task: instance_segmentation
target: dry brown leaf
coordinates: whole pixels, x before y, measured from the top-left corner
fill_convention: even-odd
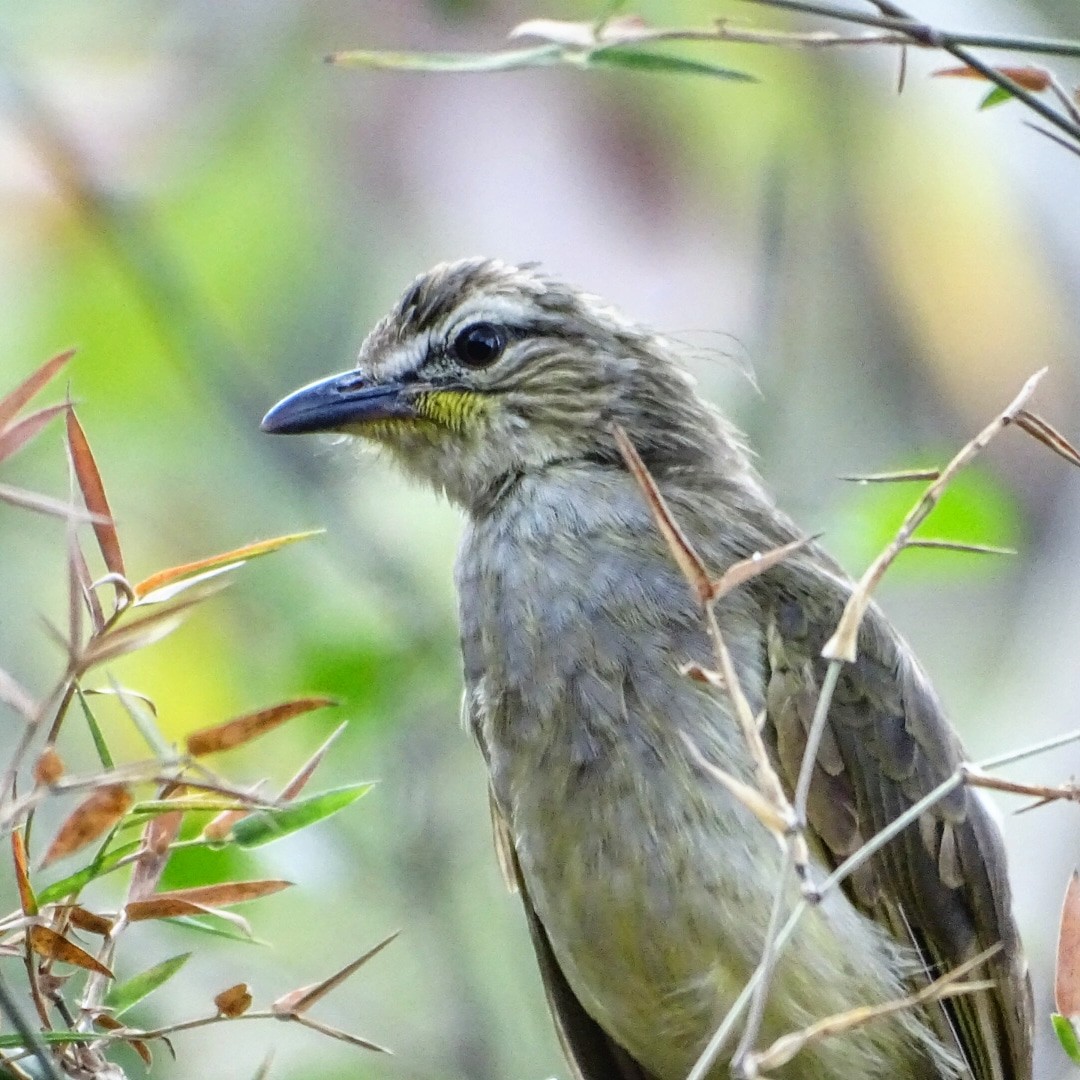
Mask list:
[[[713,585],[704,563],[673,517],[662,494],[630,439],[620,426],[614,424],[612,430],[618,448],[629,470],[641,489],[661,533],[671,552],[673,558],[702,604],[708,603],[712,593]]]
[[[1055,971],[1054,994],[1055,1006],[1058,1013],[1070,1020],[1080,1017],[1080,874],[1074,870],[1070,877],[1064,897],[1061,915]]]
[[[42,925],[34,925],[27,930],[27,940],[30,947],[35,953],[48,959],[71,964],[113,979],[113,973],[104,965],[91,955],[51,929]]]
[[[110,572],[126,577],[120,544],[101,476],[84,431],[73,409],[69,409],[67,415],[67,426],[68,444],[72,463],[79,486],[88,509],[103,519],[94,523],[93,527],[104,562]]]
[[[107,918],[90,911],[79,905],[73,905],[62,908],[73,926],[86,932],[104,936],[110,932],[113,926],[113,921]]]
[[[67,402],[36,411],[8,428],[0,432],[0,462],[10,457],[35,437],[52,418],[69,408]]]
[[[20,898],[20,907],[25,915],[32,916],[38,914],[38,904],[29,880],[28,863],[23,831],[20,827],[13,830],[11,838],[13,861],[17,886]]]
[[[4,430],[23,406],[47,384],[71,359],[75,353],[75,349],[69,349],[51,358],[38,368],[17,387],[0,400],[0,431]]]
[[[997,73],[1011,80],[1024,89],[1036,92],[1046,91],[1052,84],[1052,75],[1047,69],[1034,66],[1001,66],[993,68]],[[936,70],[932,75],[938,77],[964,78],[982,81],[989,81],[983,73],[968,65]]]
[[[170,846],[177,836],[184,816],[183,811],[173,811],[154,816],[143,829],[143,849],[134,867],[128,892],[128,901],[138,901],[150,897],[156,889],[169,857]],[[170,794],[176,795],[184,794],[186,789],[180,786]]]
[[[283,788],[279,798],[282,803],[295,799],[302,791],[318,766],[322,761],[332,745],[348,725],[342,722],[301,767]]]
[[[62,824],[56,836],[46,852],[41,865],[46,866],[57,860],[78,850],[101,836],[125,814],[132,804],[132,798],[124,785],[110,785],[96,790],[81,803]]]
[[[183,914],[190,914],[212,907],[222,907],[256,899],[275,893],[291,886],[292,882],[272,879],[238,882],[228,882],[161,893],[149,899],[128,903],[125,908],[128,918],[132,921],[173,917]]]
[[[709,599],[713,601],[720,599],[739,586],[780,563],[799,550],[815,540],[818,536],[812,536],[793,541],[763,553],[757,553],[734,564],[725,571],[718,580],[711,584]]]
[[[1047,420],[1025,409],[1016,414],[1015,422],[1020,428],[1067,461],[1074,465],[1080,465],[1080,452],[1059,432]]]
[[[319,534],[323,530],[313,530],[259,541],[222,553],[192,562],[165,569],[148,577],[134,586],[135,594],[141,599],[161,588],[206,571],[232,564],[238,564],[275,551],[287,545]]]
[[[302,1015],[286,1013],[287,1018],[306,1027],[333,1038],[361,1048],[380,1053],[390,1054],[392,1052],[387,1048],[362,1037],[331,1026]]]
[[[152,1053],[147,1042],[139,1039],[130,1039],[126,1041],[138,1054],[149,1070],[153,1063],[153,1058]]]
[[[394,931],[362,955],[319,983],[292,991],[277,999],[271,1006],[272,1011],[279,1014],[287,1014],[298,1017],[333,990],[339,986],[399,936],[400,931]]]
[[[245,983],[238,983],[217,994],[213,1000],[219,1014],[228,1018],[233,1018],[245,1014],[252,1004],[252,997],[249,986]]]
[[[336,704],[335,700],[325,697],[303,697],[235,718],[218,725],[200,730],[189,735],[186,742],[188,752],[194,756],[198,756],[230,749],[244,744],[270,731],[291,718],[316,709]]]
[[[64,775],[64,764],[53,746],[47,746],[42,752],[35,764],[33,774],[36,785],[52,785]]]
[[[777,806],[760,791],[707,760],[692,740],[684,734],[683,740],[689,752],[697,764],[719,782],[755,816],[759,821],[782,845],[793,824],[784,807]]]

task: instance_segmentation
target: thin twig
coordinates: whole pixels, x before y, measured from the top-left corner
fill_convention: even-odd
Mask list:
[[[905,517],[893,539],[873,561],[858,581],[846,604],[836,631],[822,650],[823,657],[854,662],[858,649],[857,643],[859,627],[871,600],[871,594],[888,568],[908,543],[915,531],[937,504],[956,474],[980,453],[1021,411],[1047,370],[1043,368],[1028,378],[1015,398],[980,432],[960,449],[925,491],[922,497]]]

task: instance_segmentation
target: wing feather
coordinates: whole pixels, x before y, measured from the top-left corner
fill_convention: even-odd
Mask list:
[[[1031,992],[1013,918],[1000,835],[977,793],[961,788],[931,809],[878,852],[845,886],[851,901],[915,947],[930,978],[999,943],[1002,949],[985,966],[996,985],[992,990],[956,997],[941,1005],[947,1015],[937,1017],[941,1031],[955,1032],[973,1080],[1031,1080]],[[964,755],[930,687],[909,650],[876,610],[870,609],[861,632],[859,659],[841,672],[807,807],[808,824],[834,866],[952,774]],[[806,613],[807,581],[780,571],[761,595],[767,614],[767,731],[781,776],[793,789],[825,666],[820,654],[828,631],[837,621],[846,592],[842,581],[824,570],[812,583],[815,606],[832,591],[836,617],[808,619]]]

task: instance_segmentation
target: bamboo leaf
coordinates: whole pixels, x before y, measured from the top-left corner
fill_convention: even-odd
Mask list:
[[[68,445],[75,474],[87,508],[101,519],[94,522],[93,527],[104,562],[111,573],[126,577],[120,543],[101,476],[84,431],[73,409],[67,411],[67,425]]]
[[[337,52],[327,56],[325,61],[336,66],[384,70],[411,71],[421,73],[476,73],[499,72],[563,63],[564,49],[558,45],[544,45],[534,47],[482,53],[458,52],[412,52],[373,50],[352,50]]]
[[[1073,871],[1065,892],[1059,924],[1059,934],[1055,970],[1054,993],[1054,1003],[1058,1012],[1070,1020],[1080,1017],[1080,873]]]
[[[243,848],[257,847],[274,841],[333,815],[367,793],[372,787],[373,783],[361,783],[327,791],[296,802],[284,808],[258,811],[236,823],[230,837]]]
[[[102,836],[122,818],[132,804],[132,797],[124,786],[115,784],[97,789],[81,802],[62,824],[56,836],[46,852],[41,864],[43,867],[82,848]]]
[[[196,913],[210,907],[222,907],[249,901],[273,894],[291,886],[291,882],[273,879],[223,883],[176,890],[157,894],[146,900],[129,902],[124,908],[130,921],[166,918]]]
[[[38,368],[19,385],[0,400],[0,431],[4,430],[22,407],[46,385],[75,355],[75,349],[69,349],[51,358]]]
[[[286,702],[232,719],[221,724],[192,733],[186,740],[188,752],[196,757],[241,746],[279,726],[290,719],[316,709],[336,704],[335,700],[325,697],[305,697]]]
[[[1076,1065],[1080,1065],[1080,1039],[1078,1035],[1076,1024],[1068,1018],[1056,1013],[1051,1015],[1053,1027],[1061,1046],[1069,1057]]]
[[[4,430],[0,431],[0,462],[9,458],[36,436],[53,417],[69,408],[67,402],[38,410]]]
[[[6,484],[0,484],[0,501],[41,513],[77,522],[89,522],[95,525],[101,524],[104,520],[101,516],[90,511],[47,495]]]
[[[596,48],[585,53],[585,67],[613,67],[635,72],[701,75],[742,82],[756,82],[755,77],[745,72],[693,58],[683,57],[638,46],[626,46],[621,45]]]
[[[161,986],[177,973],[185,964],[193,953],[185,952],[162,961],[112,988],[107,1003],[114,1017],[120,1016]]]
[[[90,882],[110,872],[139,849],[141,842],[134,841],[102,853],[92,863],[39,891],[38,902],[42,905],[59,901],[68,896],[77,894]]]
[[[32,925],[27,932],[27,941],[33,951],[39,955],[49,959],[74,965],[93,972],[113,978],[112,972],[89,953],[74,944],[56,932],[43,925]]]
[[[157,591],[189,578],[210,576],[206,572],[213,570],[224,572],[251,560],[273,552],[291,544],[323,534],[324,530],[318,529],[289,534],[256,542],[199,560],[166,569],[151,575],[134,586],[134,591],[140,603],[154,603],[160,600],[151,598]]]
[[[11,839],[13,862],[21,909],[25,915],[34,916],[39,912],[38,903],[29,879],[28,863],[23,830],[22,826],[12,830]]]
[[[342,984],[357,971],[398,937],[401,931],[395,931],[363,954],[317,984],[290,992],[275,1001],[271,1006],[272,1012],[294,1016],[300,1016],[333,990]]]

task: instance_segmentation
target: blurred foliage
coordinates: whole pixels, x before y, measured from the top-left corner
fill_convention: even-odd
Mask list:
[[[58,348],[79,345],[69,383],[109,488],[132,576],[272,535],[323,526],[327,535],[251,569],[172,638],[114,664],[115,678],[155,696],[169,741],[263,702],[316,692],[336,695],[350,724],[324,768],[327,786],[379,777],[362,809],[262,851],[176,857],[163,888],[261,873],[304,882],[266,907],[258,929],[273,951],[223,941],[213,962],[196,955],[133,1014],[150,1024],[207,999],[241,963],[261,1001],[323,974],[325,956],[353,955],[399,926],[405,933],[375,965],[324,1004],[331,1023],[361,1029],[397,1052],[392,1062],[291,1031],[274,1032],[274,1076],[521,1077],[563,1074],[517,908],[505,895],[490,853],[482,768],[456,722],[459,691],[451,574],[457,515],[401,483],[377,458],[304,440],[263,440],[257,420],[286,389],[348,365],[364,333],[411,276],[439,259],[477,253],[534,259],[666,330],[715,335],[691,359],[704,386],[750,434],[769,482],[808,529],[822,529],[856,572],[895,524],[910,490],[840,486],[834,477],[944,458],[1002,405],[1033,368],[1051,364],[1038,408],[1075,435],[1080,277],[1080,187],[1070,154],[1023,127],[1014,108],[976,110],[986,87],[927,78],[940,59],[910,52],[905,93],[896,96],[896,54],[720,46],[709,59],[757,78],[756,84],[622,72],[533,71],[470,77],[335,70],[319,58],[349,48],[478,52],[504,47],[506,31],[528,17],[590,19],[599,5],[345,0],[212,5],[196,0],[52,0],[3,13],[0,245],[0,386],[9,386]],[[887,603],[926,661],[977,755],[1027,739],[1074,722],[1079,501],[1045,457],[1004,439],[926,531],[1020,548],[1014,561],[931,553],[907,554]],[[64,526],[0,505],[0,664],[37,693],[63,657],[26,628],[66,619]],[[1078,857],[1053,811],[1009,821],[1021,907],[1037,969],[1047,970],[1046,912],[1058,906],[1060,865]],[[730,2],[654,1],[635,9],[653,22],[813,28],[810,23]],[[234,752],[238,782],[251,783],[309,752],[325,731],[316,716],[276,732],[273,759],[260,747]],[[5,481],[62,496],[69,482],[49,431],[9,461]],[[1045,28],[1035,5],[987,13],[1015,32],[1080,34],[1068,5]],[[231,1075],[254,1075],[267,1046],[258,1024],[228,1029]],[[181,1076],[216,1044],[214,1031],[178,1036],[179,1063],[158,1054],[155,1076]],[[120,754],[140,744],[123,714],[102,708],[101,726]],[[1066,86],[1080,81],[1073,63],[1054,66]],[[729,356],[749,357],[756,389]]]

